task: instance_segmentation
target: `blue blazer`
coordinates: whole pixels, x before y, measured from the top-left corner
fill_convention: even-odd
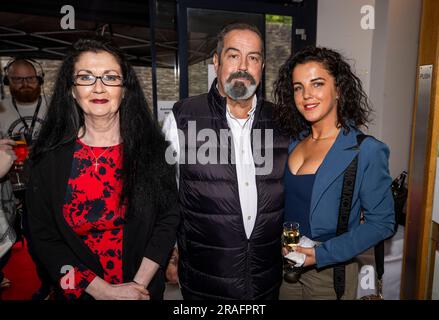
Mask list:
[[[395,220],[393,199],[391,191],[392,179],[389,174],[388,165],[389,149],[385,144],[372,137],[366,138],[358,149],[356,136],[362,132],[353,127],[346,135],[344,129],[341,130],[334,144],[328,152],[316,173],[312,192],[310,208],[310,223],[312,238],[323,242],[316,249],[316,263],[318,268],[349,260],[393,234]],[[337,237],[336,232],[344,172],[356,155],[359,155],[356,179],[348,228],[348,232]],[[291,153],[300,141],[294,139],[288,148]],[[360,225],[360,214],[362,210],[366,221]]]

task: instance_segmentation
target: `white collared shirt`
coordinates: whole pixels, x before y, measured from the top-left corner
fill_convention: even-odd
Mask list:
[[[238,119],[231,114],[228,105],[226,115],[228,125],[232,133],[235,153],[236,170],[240,203],[241,207],[243,223],[247,238],[250,238],[256,220],[258,199],[257,192],[255,172],[255,167],[252,153],[251,138],[251,132],[257,101],[256,94],[252,101],[252,106],[247,119]],[[163,130],[166,140],[170,142],[176,154],[177,161],[180,155],[180,148],[176,121],[172,111],[166,118],[163,124]],[[178,165],[177,168],[177,185],[179,177]]]

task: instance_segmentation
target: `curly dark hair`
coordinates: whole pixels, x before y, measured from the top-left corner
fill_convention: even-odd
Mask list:
[[[166,163],[165,154],[168,145],[157,123],[153,118],[135,72],[122,51],[111,41],[101,37],[81,39],[76,42],[66,56],[59,69],[52,98],[48,108],[46,117],[38,137],[31,150],[31,165],[44,160],[44,155],[76,141],[80,128],[84,127],[84,113],[72,95],[74,65],[82,54],[88,52],[107,52],[114,56],[120,65],[122,72],[124,95],[119,108],[120,133],[123,143],[123,157],[122,168],[123,188],[120,200],[122,204],[126,199],[128,206],[127,214],[133,211],[135,212],[151,206],[161,210],[163,205],[172,203],[173,199],[161,199],[161,194],[170,194],[164,190],[171,190],[175,181],[174,168]]]
[[[300,139],[302,134],[308,135],[310,133],[311,125],[300,113],[297,109],[294,99],[294,92],[292,82],[292,76],[294,68],[298,65],[310,62],[316,62],[321,63],[324,67],[334,78],[339,94],[337,109],[338,125],[349,132],[351,126],[357,127],[366,126],[370,119],[370,115],[372,111],[369,101],[362,87],[361,81],[352,71],[350,66],[341,54],[328,48],[311,46],[303,49],[295,54],[290,56],[287,61],[283,64],[279,70],[278,77],[274,84],[275,109],[274,113],[276,120],[282,129],[296,139]]]

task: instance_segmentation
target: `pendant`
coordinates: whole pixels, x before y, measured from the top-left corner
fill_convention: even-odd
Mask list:
[[[95,167],[95,172],[97,172],[97,169],[99,165],[97,161],[96,160],[94,165]]]

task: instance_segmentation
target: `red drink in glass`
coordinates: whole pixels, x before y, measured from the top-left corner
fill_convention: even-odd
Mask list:
[[[29,149],[28,151],[26,140],[25,140],[23,135],[14,135],[16,136],[12,136],[12,138],[15,142],[16,144],[14,147],[14,151],[17,158],[14,163],[17,164],[21,164],[26,160],[28,153],[29,155]]]
[[[27,157],[28,155],[28,147],[25,140],[16,140],[16,146],[14,146],[14,151],[17,157],[17,158],[15,161],[16,164],[23,163]]]

